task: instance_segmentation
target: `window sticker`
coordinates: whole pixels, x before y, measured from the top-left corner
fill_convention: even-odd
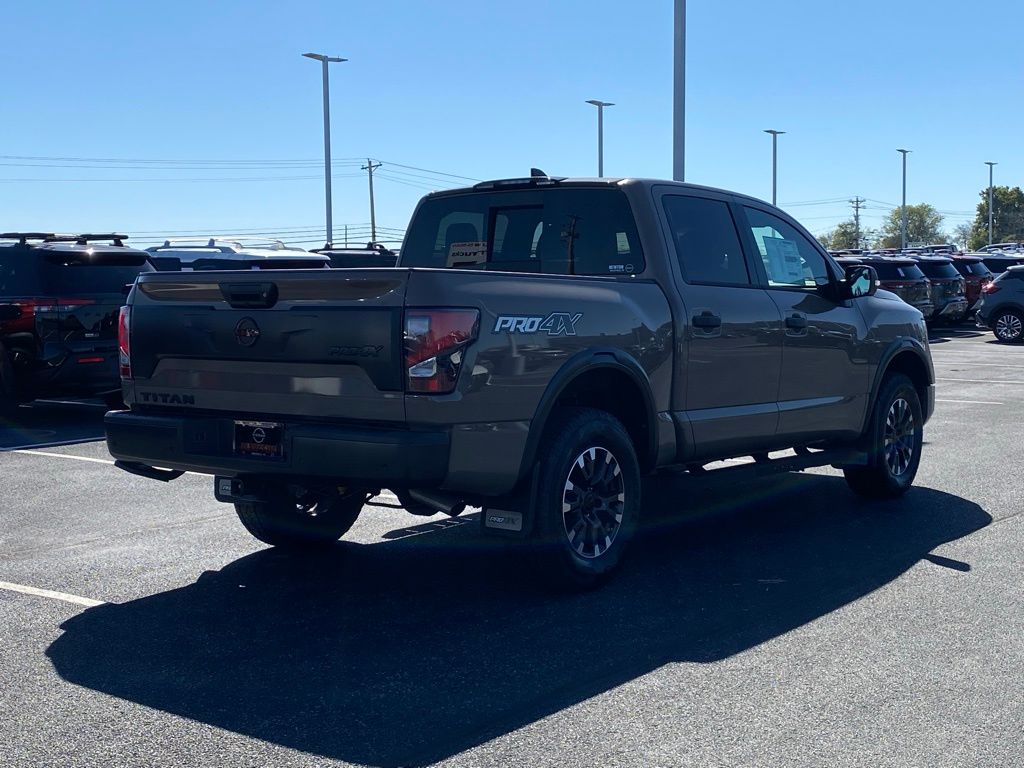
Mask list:
[[[774,237],[764,237],[763,241],[767,257],[771,281],[777,283],[800,285],[805,285],[803,263],[796,243],[790,240]]]
[[[447,257],[447,266],[450,267],[459,265],[478,264],[486,263],[487,259],[487,242],[457,242],[450,244]]]

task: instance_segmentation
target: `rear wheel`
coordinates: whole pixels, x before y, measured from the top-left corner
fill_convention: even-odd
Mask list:
[[[588,408],[571,408],[559,413],[546,431],[535,508],[537,531],[543,562],[557,587],[594,587],[607,577],[620,563],[627,545],[636,530],[639,516],[641,487],[639,465],[633,444],[622,423],[606,412]]]
[[[1024,336],[1024,316],[1015,309],[1001,310],[995,314],[992,325],[993,332],[998,340],[1012,343],[1021,341]]]
[[[349,530],[358,517],[369,496],[363,491],[356,492],[316,494],[308,491],[295,495],[285,488],[275,490],[260,502],[236,502],[234,506],[241,522],[248,532],[260,541],[277,547],[298,548],[321,547],[335,542]]]
[[[866,437],[868,444],[868,466],[844,468],[844,475],[851,489],[857,494],[870,498],[892,498],[902,495],[911,487],[919,465],[923,438],[923,416],[918,394],[909,378],[899,373],[885,378],[874,406]]]

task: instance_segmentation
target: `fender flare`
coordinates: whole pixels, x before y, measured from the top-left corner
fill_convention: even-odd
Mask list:
[[[629,353],[613,348],[593,348],[578,353],[565,362],[548,383],[532,420],[519,472],[520,479],[529,476],[530,470],[536,459],[541,439],[557,400],[581,375],[604,369],[625,373],[637,386],[642,395],[648,436],[647,445],[641,447],[645,450],[641,455],[641,465],[643,469],[652,468],[657,456],[657,415],[649,377],[641,365]],[[647,462],[642,461],[644,454],[649,458]]]
[[[902,337],[892,341],[886,349],[881,358],[875,372],[870,392],[869,406],[866,410],[862,427],[862,433],[866,430],[885,375],[896,356],[907,352],[916,355],[922,364],[928,372],[928,385],[932,386],[935,382],[934,371],[929,353],[926,348],[919,340],[908,337]],[[922,407],[927,407],[927,403],[922,403]]]

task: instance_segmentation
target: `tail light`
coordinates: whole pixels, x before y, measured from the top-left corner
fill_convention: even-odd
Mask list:
[[[999,291],[1000,289],[998,282],[994,281],[985,284],[982,288],[982,292],[987,295],[992,294]]]
[[[475,309],[407,309],[405,317],[405,330],[404,345],[407,391],[420,393],[443,394],[452,392],[455,388],[459,372],[463,363],[465,347],[477,338],[479,323],[479,312]]]
[[[32,333],[35,329],[36,315],[48,314],[57,315],[58,319],[78,307],[95,303],[94,300],[73,298],[27,298],[11,300],[0,306],[8,310],[0,313],[0,331],[7,333]]]
[[[119,311],[118,328],[119,368],[121,379],[131,379],[132,375],[130,353],[130,306],[122,306]]]

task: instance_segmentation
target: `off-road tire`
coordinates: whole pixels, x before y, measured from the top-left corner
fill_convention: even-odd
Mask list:
[[[536,554],[540,559],[544,576],[555,589],[579,589],[597,586],[619,565],[638,524],[641,502],[641,487],[639,463],[630,436],[619,420],[604,411],[588,408],[566,408],[556,413],[547,427],[538,456],[539,476],[534,503]]]
[[[883,382],[872,411],[865,436],[868,459],[868,465],[844,468],[845,479],[852,490],[863,497],[879,499],[900,497],[911,487],[919,466],[923,441],[923,414],[918,394],[911,380],[903,374],[890,374]]]
[[[236,502],[234,506],[239,519],[248,532],[260,541],[273,546],[296,549],[324,547],[337,541],[353,526],[366,501],[366,493],[356,492],[335,496],[328,501],[321,501],[310,507],[299,503],[284,491],[271,493],[267,499],[257,502]]]

